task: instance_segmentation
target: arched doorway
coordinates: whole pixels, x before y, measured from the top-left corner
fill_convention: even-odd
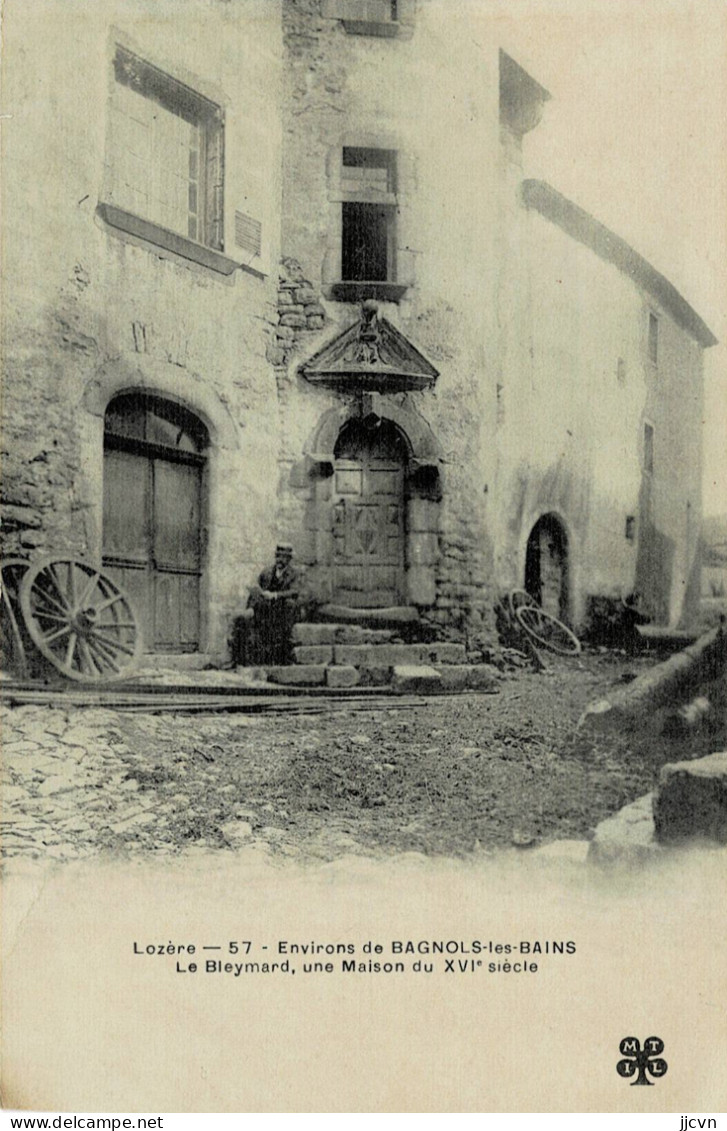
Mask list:
[[[332,510],[333,558],[333,601],[352,607],[370,608],[394,606],[403,603],[405,588],[405,479],[408,456],[406,441],[397,427],[390,421],[377,416],[347,421],[340,432],[334,450]]]
[[[555,514],[544,514],[534,526],[527,541],[524,586],[528,593],[540,604],[544,611],[564,621],[568,620],[569,612],[568,555],[567,535],[561,520]]]
[[[200,586],[202,567],[202,517],[205,452],[210,440],[205,426],[184,406],[148,394],[126,393],[116,396],[105,411],[104,430],[103,560],[105,569],[126,589],[141,615],[146,651],[191,652],[200,649]]]

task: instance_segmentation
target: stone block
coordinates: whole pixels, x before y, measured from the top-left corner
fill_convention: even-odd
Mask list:
[[[294,330],[290,327],[285,325],[281,325],[276,328],[276,336],[280,341],[289,343],[293,341],[295,337]]]
[[[306,320],[306,326],[308,330],[318,330],[323,328],[324,324],[324,317],[317,315],[309,315]]]
[[[327,667],[326,678],[327,685],[332,688],[347,688],[357,686],[361,678],[359,671],[354,666],[339,665]]]
[[[20,536],[20,541],[21,545],[30,548],[35,548],[45,545],[47,540],[47,536],[45,532],[40,530],[24,530]]]
[[[406,579],[408,597],[411,604],[421,607],[428,607],[434,604],[436,600],[436,583],[434,571],[431,566],[413,565],[407,570]]]
[[[233,844],[237,842],[249,840],[253,834],[253,828],[249,822],[242,820],[229,821],[220,826],[220,830],[227,841]]]
[[[273,667],[266,669],[270,682],[282,685],[314,686],[324,683],[327,668],[325,664],[311,665],[294,664],[289,666]]]
[[[412,566],[425,566],[432,565],[439,560],[439,540],[436,534],[421,532],[410,532],[407,541],[408,559]]]
[[[313,646],[332,645],[336,640],[338,626],[326,624],[317,624],[299,623],[294,626],[292,633],[292,640],[295,645]]]
[[[440,503],[425,499],[414,498],[409,500],[407,511],[407,520],[409,531],[414,532],[437,533],[439,529],[440,515]]]
[[[346,606],[331,602],[322,606],[319,611],[320,615],[329,621],[341,624],[351,624],[362,623],[368,626],[376,624],[388,627],[392,625],[414,624],[419,622],[419,616],[417,610],[410,606],[401,606],[382,608],[363,609]]]
[[[437,664],[466,664],[467,660],[466,646],[455,643],[443,642],[420,646],[422,651],[422,659],[426,662]]]
[[[37,528],[41,526],[41,520],[40,513],[35,508],[10,504],[2,504],[2,517],[3,523],[11,527],[16,527]]]
[[[647,794],[618,812],[598,825],[589,849],[588,860],[600,866],[622,866],[628,868],[645,864],[667,851],[656,841],[652,808],[653,804],[653,794]]]
[[[319,304],[319,296],[316,291],[310,288],[301,287],[295,291],[295,303],[303,305]],[[321,314],[323,313],[322,308],[318,307]]]
[[[286,312],[280,316],[280,326],[285,327],[303,329],[306,325],[306,319],[304,313]]]
[[[334,659],[337,664],[353,665],[357,667],[390,666],[397,664],[415,664],[422,661],[422,649],[427,646],[417,645],[395,644],[362,644],[360,645],[336,645],[334,649]]]
[[[500,677],[497,670],[486,664],[471,665],[463,663],[456,664],[437,664],[437,669],[441,676],[443,688],[450,691],[470,690],[493,691],[498,691]]]
[[[293,295],[289,289],[281,289],[278,294],[278,307],[290,307],[293,303]]]
[[[284,364],[286,356],[285,352],[281,347],[268,344],[266,348],[266,358],[268,362],[274,366],[280,366]]]
[[[668,764],[662,767],[653,806],[653,811],[656,837],[663,844],[677,843],[694,838],[703,838],[727,844],[727,750],[694,760]]]
[[[429,693],[441,690],[441,676],[434,668],[424,665],[408,664],[394,665],[391,683],[393,689],[399,693]]]
[[[370,629],[365,627],[352,625],[341,625],[337,627],[336,642],[341,644],[378,645],[389,643],[394,634],[392,630],[382,629]]]
[[[360,682],[362,686],[370,687],[374,686],[378,687],[390,684],[392,676],[392,667],[388,665],[377,665],[373,665],[359,668]]]
[[[333,658],[333,646],[329,644],[325,645],[304,645],[295,647],[293,651],[296,664],[309,665],[328,664],[332,662]]]

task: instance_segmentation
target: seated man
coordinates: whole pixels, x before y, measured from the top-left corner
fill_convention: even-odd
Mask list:
[[[253,620],[251,646],[251,658],[253,663],[284,664],[291,662],[291,635],[293,627],[299,617],[299,572],[292,563],[293,549],[289,544],[281,544],[276,547],[274,564],[260,573],[257,586],[252,588],[247,605],[253,612]]]

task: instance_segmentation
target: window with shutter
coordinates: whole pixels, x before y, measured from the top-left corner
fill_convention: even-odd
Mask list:
[[[356,35],[389,37],[398,35],[401,27],[402,10],[410,0],[324,0],[323,13],[327,17],[340,19],[347,33]]]
[[[168,239],[170,233],[221,253],[223,244],[224,117],[221,107],[118,44],[114,56],[114,85],[111,104],[105,215],[114,225],[178,251],[180,242]]]

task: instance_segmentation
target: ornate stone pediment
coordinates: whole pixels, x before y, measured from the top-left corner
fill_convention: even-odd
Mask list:
[[[391,393],[429,388],[434,385],[439,373],[399,330],[378,314],[376,303],[369,301],[362,305],[361,318],[315,354],[301,366],[300,373],[311,383],[342,391],[375,391],[381,393]]]

